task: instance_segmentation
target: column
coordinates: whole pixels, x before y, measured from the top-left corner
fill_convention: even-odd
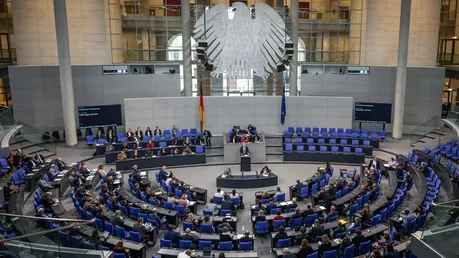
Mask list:
[[[352,0],[351,3],[350,12],[349,17],[350,15],[350,32],[348,48],[349,54],[349,64],[360,64],[360,49],[361,41],[362,19],[362,0]]]
[[[190,16],[190,0],[181,0],[182,27],[182,42],[183,60],[183,64],[184,92],[184,96],[192,96],[192,76],[191,53],[191,39]]]
[[[402,0],[401,2],[400,23],[398,53],[397,70],[396,79],[395,100],[394,111],[393,134],[393,139],[402,139],[403,127],[404,105],[405,100],[406,80],[407,69],[408,51],[409,36],[410,22],[410,18],[411,0]]]
[[[292,59],[289,66],[290,71],[289,76],[290,74],[289,85],[289,96],[297,96],[298,66],[298,24],[299,16],[298,18],[299,8],[299,1],[291,1],[290,15],[291,29],[291,38],[294,44],[294,50]]]
[[[60,85],[62,98],[63,114],[66,137],[66,146],[77,146],[77,140],[75,120],[75,102],[74,98],[72,74],[71,66],[67,19],[66,4],[66,0],[54,0],[54,8],[58,56],[60,80]]]

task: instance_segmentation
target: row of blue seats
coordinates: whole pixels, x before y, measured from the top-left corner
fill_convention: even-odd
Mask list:
[[[297,146],[295,150],[301,152],[301,151],[305,151],[304,146],[305,145],[300,145],[286,144],[285,149],[285,151],[293,151],[293,146]],[[329,151],[334,152],[339,152],[339,147],[337,146],[331,146],[330,150],[328,147],[329,146],[319,146],[319,151],[321,152],[325,152]],[[308,146],[308,147],[307,151],[312,152],[318,151],[317,150],[317,146]],[[344,147],[343,150],[344,153],[351,153],[351,147]],[[363,148],[355,148],[354,154],[355,153],[363,153]]]
[[[290,137],[296,134],[296,135],[306,137],[312,136],[319,137],[317,136],[329,137],[327,136],[336,137],[345,137],[360,138],[364,138],[379,139],[384,140],[386,137],[386,132],[382,130],[379,135],[376,133],[369,134],[365,133],[348,133],[344,132],[342,133],[334,132],[330,133],[326,131],[323,131],[319,133],[318,131],[296,133],[292,131],[284,131],[284,137]]]
[[[337,143],[337,139],[332,139],[329,139],[329,144],[340,144],[345,145],[349,144],[349,143],[348,139],[340,139],[339,143],[338,141]],[[316,138],[307,138],[306,141],[306,143],[312,143],[325,144],[325,139],[323,138],[317,138],[317,141],[316,143],[315,140]],[[349,141],[351,145],[360,145],[360,140],[356,139],[353,139]],[[303,138],[295,138],[294,144],[295,143],[304,143]],[[362,145],[368,147],[370,146],[371,142],[368,140],[364,140]],[[292,138],[285,138],[284,141],[286,143],[293,143]]]

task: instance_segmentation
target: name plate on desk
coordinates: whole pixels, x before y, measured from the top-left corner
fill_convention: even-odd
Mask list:
[[[57,181],[57,182],[62,180],[62,178],[58,178],[53,181]]]

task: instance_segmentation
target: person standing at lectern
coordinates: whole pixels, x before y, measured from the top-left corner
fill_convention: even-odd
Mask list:
[[[240,151],[241,155],[250,155],[250,152],[248,147],[247,147],[245,142],[243,142],[241,148],[240,146]]]
[[[370,161],[368,166],[369,168],[373,167],[377,170],[380,170],[380,164],[378,160],[377,161],[376,156],[373,156],[372,160]]]

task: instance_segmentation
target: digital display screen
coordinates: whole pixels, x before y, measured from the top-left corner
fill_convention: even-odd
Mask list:
[[[113,126],[118,126],[122,125],[121,105],[106,105],[102,106],[84,106],[78,107],[79,124],[81,129],[89,128]]]
[[[372,123],[391,123],[392,111],[392,104],[382,103],[373,103],[355,102],[355,108],[354,113],[355,121],[359,122]]]

